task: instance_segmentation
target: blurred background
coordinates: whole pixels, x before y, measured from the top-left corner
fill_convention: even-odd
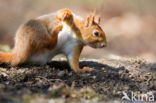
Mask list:
[[[155,61],[156,59],[156,0],[0,0],[0,39],[1,49],[6,51],[10,51],[9,47],[13,48],[14,44],[14,36],[16,31],[21,24],[30,19],[64,8],[68,8],[72,10],[77,14],[84,17],[93,10],[96,9],[97,13],[101,16],[101,26],[106,33],[108,44],[107,48],[101,49],[93,49],[87,46],[83,51],[82,57],[95,58],[108,58],[133,57],[137,57],[144,58],[148,60]]]

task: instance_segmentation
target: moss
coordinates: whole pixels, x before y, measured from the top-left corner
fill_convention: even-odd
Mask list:
[[[12,50],[8,45],[0,45],[0,51],[9,52],[13,51]]]

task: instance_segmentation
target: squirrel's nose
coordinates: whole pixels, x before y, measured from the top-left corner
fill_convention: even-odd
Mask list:
[[[101,43],[101,47],[106,47],[106,43]]]

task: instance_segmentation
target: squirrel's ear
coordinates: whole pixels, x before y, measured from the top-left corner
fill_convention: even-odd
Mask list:
[[[92,15],[89,16],[88,15],[85,21],[85,26],[87,27],[93,24],[94,24],[94,18],[96,18]]]
[[[100,22],[100,15],[97,15],[96,17],[96,10],[93,10],[91,14],[92,18],[92,23],[94,24],[95,23],[99,24]]]
[[[94,20],[95,23],[100,24],[100,16],[99,15],[95,17]]]
[[[85,27],[88,27],[90,24],[90,17],[88,15],[85,20]]]

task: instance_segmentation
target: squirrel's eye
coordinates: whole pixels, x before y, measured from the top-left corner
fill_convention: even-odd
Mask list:
[[[99,37],[99,32],[97,31],[95,31],[93,32],[94,36]]]

